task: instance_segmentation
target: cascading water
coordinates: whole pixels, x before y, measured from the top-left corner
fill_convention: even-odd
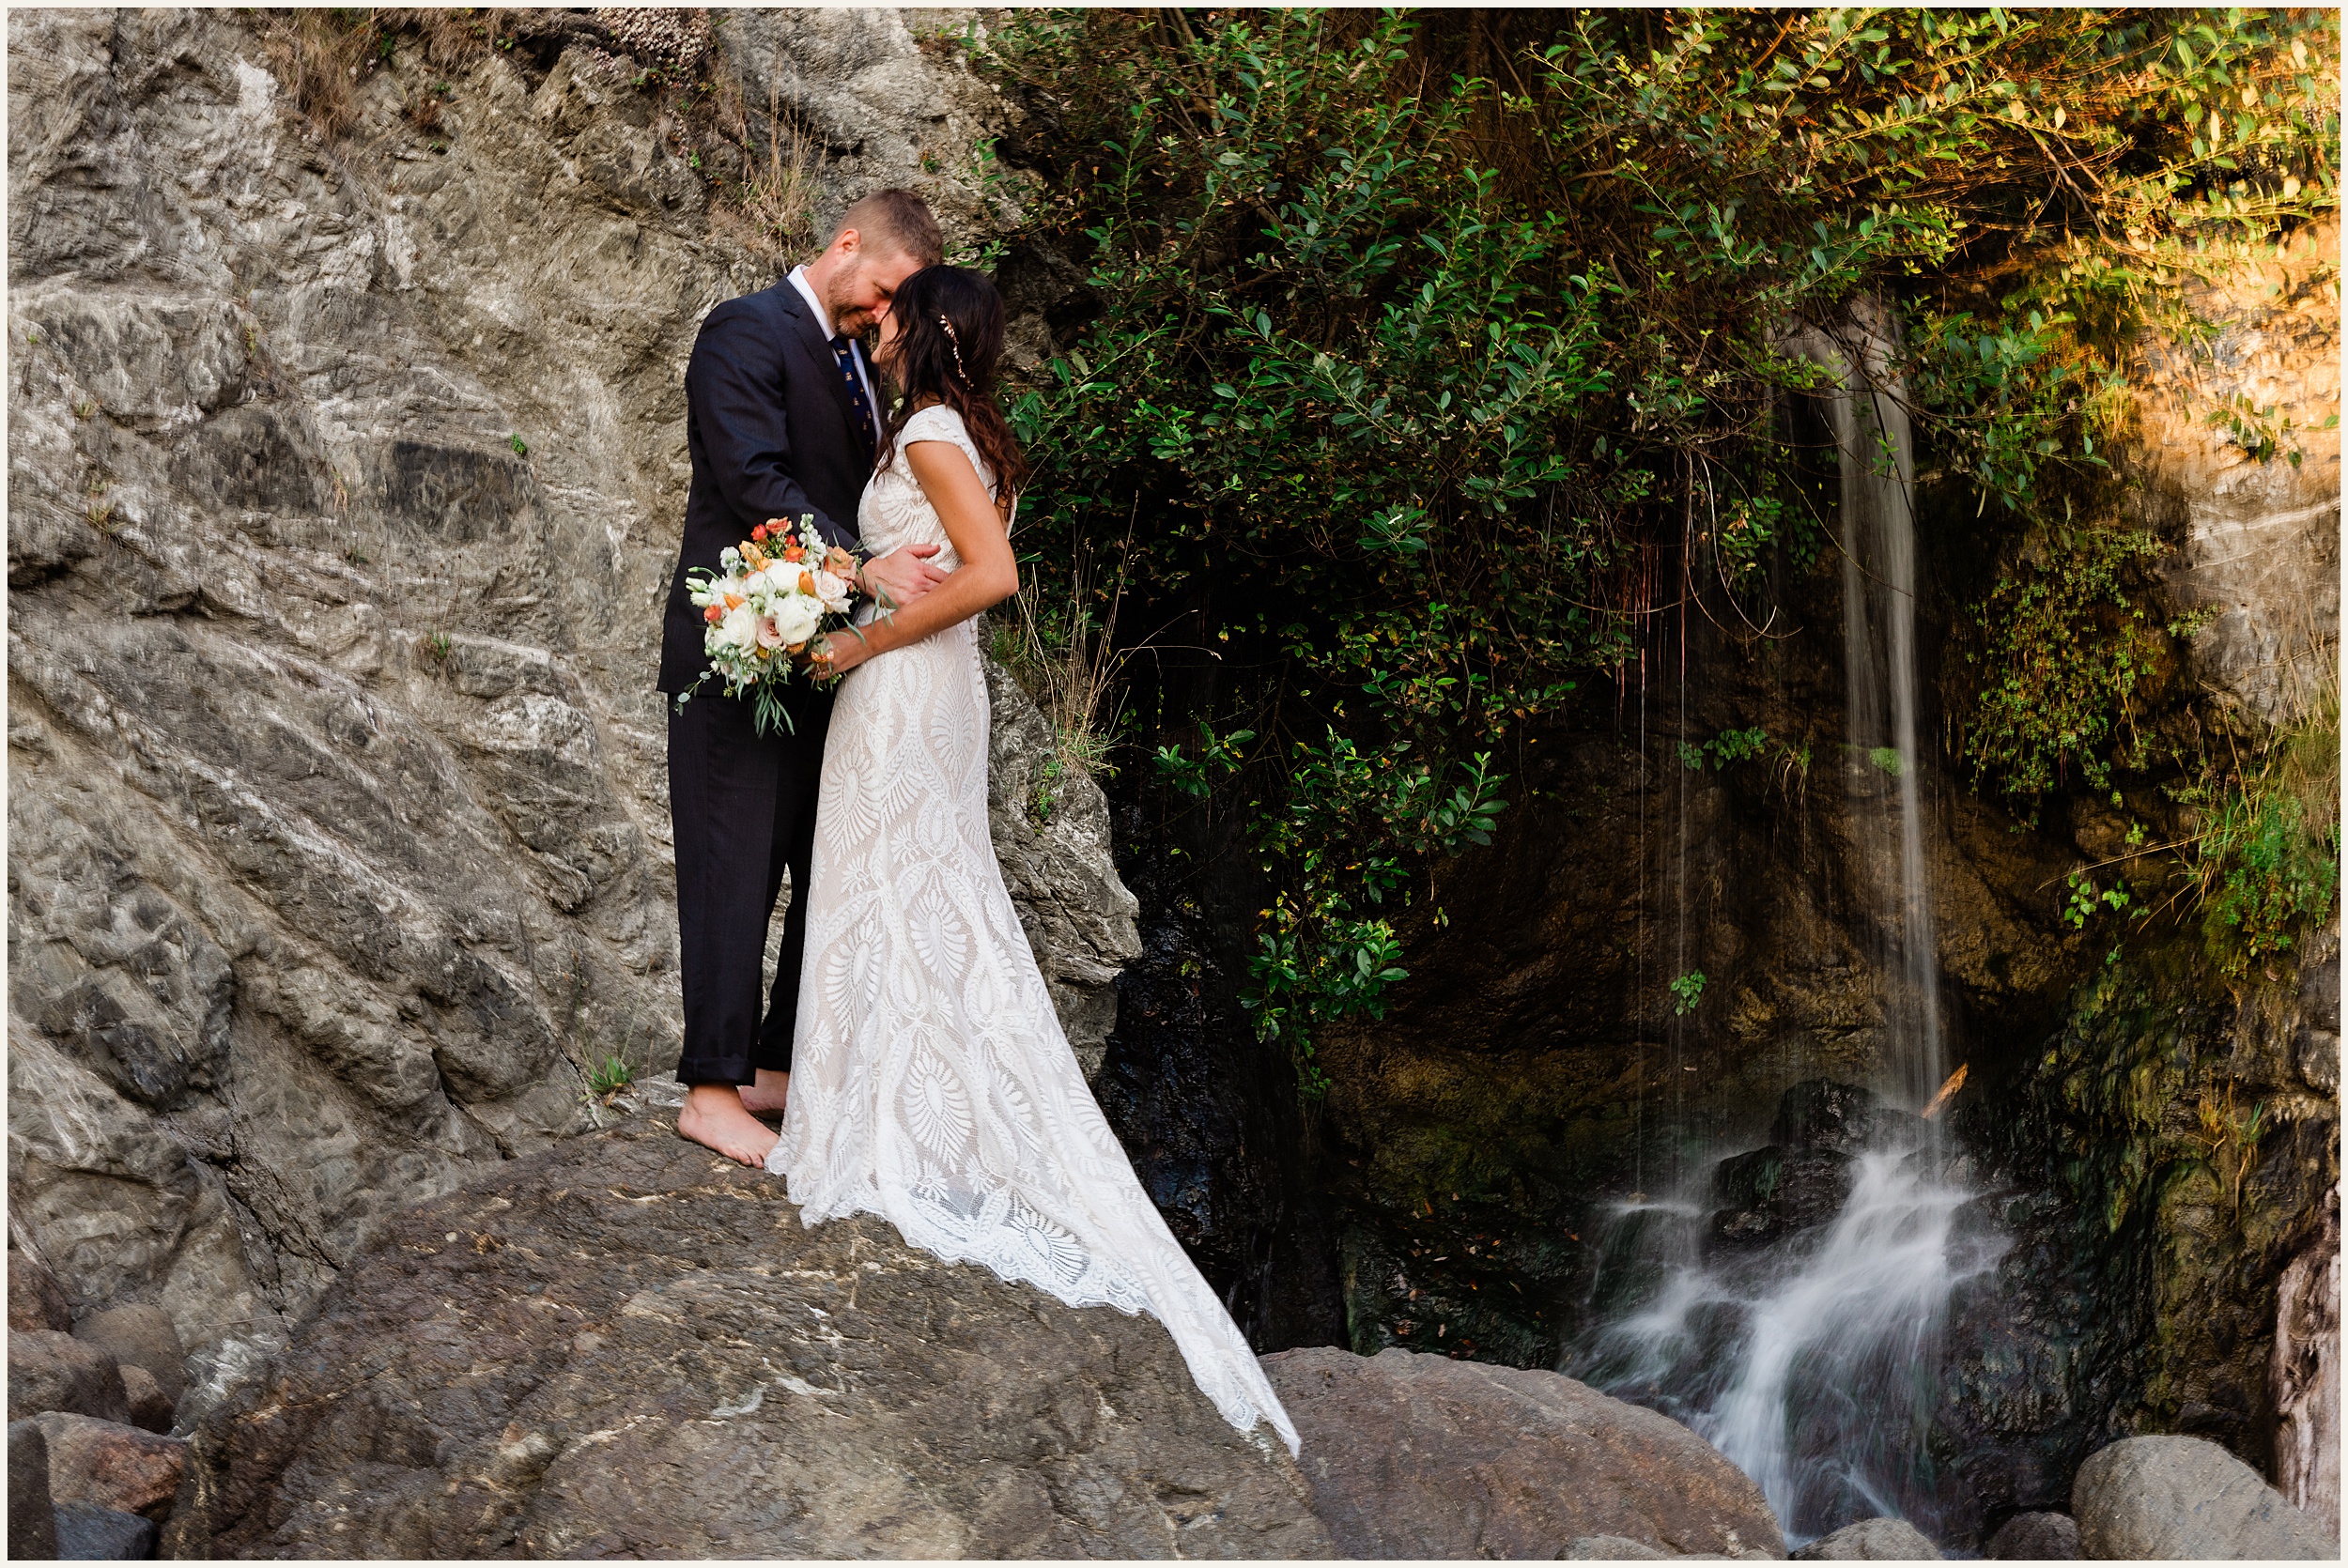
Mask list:
[[[1685,1420],[1756,1480],[1794,1541],[1874,1514],[1933,1519],[1936,1489],[1927,1450],[1942,1324],[1956,1284],[1995,1265],[2003,1243],[1956,1222],[1972,1194],[1950,1176],[1935,1123],[1920,1115],[1946,1073],[1919,778],[1912,449],[1890,313],[1863,300],[1832,331],[1808,328],[1787,345],[1830,373],[1822,399],[1840,453],[1848,730],[1844,752],[1855,864],[1884,982],[1884,1041],[1872,1093],[1815,1080],[1787,1092],[1769,1145],[1711,1163],[1675,1199],[1621,1205],[1603,1242],[1592,1333],[1567,1358],[1564,1370]]]
[[[1886,1089],[1919,1107],[1936,1091],[1946,1070],[1939,1016],[1937,951],[1925,876],[1918,766],[1912,435],[1897,364],[1896,327],[1874,301],[1860,300],[1838,334],[1811,329],[1791,343],[1835,378],[1824,399],[1839,452],[1846,688],[1846,778],[1850,781],[1852,821],[1860,829],[1862,880],[1869,885],[1883,975],[1897,976],[1884,999],[1891,1049],[1885,1053]]]

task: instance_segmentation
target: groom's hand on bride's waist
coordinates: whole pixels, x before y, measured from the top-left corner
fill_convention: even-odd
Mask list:
[[[909,545],[866,563],[861,572],[863,591],[885,607],[905,607],[946,580],[947,574],[935,567],[928,559],[937,554],[940,546],[934,544]]]

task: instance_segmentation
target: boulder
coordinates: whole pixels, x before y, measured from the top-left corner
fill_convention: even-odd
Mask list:
[[[62,1502],[55,1505],[55,1556],[67,1560],[141,1560],[152,1556],[157,1538],[155,1523],[139,1515],[86,1502]]]
[[[1391,1348],[1367,1359],[1337,1348],[1309,1348],[1267,1355],[1264,1365],[1299,1430],[1314,1506],[1343,1556],[1361,1558],[1555,1558],[1575,1541],[1614,1535],[1668,1554],[1783,1554],[1782,1534],[1757,1486],[1695,1434],[1662,1415],[1611,1398],[1556,1373],[1497,1366]]]
[[[54,1513],[48,1482],[48,1462],[45,1437],[37,1422],[29,1420],[9,1422],[7,1435],[8,1457],[7,1504],[8,1514],[8,1557],[12,1560],[41,1560],[58,1557]]]
[[[1721,1241],[1738,1244],[1767,1242],[1786,1233],[1828,1222],[1840,1213],[1853,1187],[1852,1156],[1834,1148],[1770,1145],[1722,1161],[1714,1172],[1714,1194],[1725,1206],[1712,1216],[1712,1234]]]
[[[1930,1541],[1907,1521],[1877,1516],[1847,1525],[1792,1552],[1793,1560],[1940,1560],[1941,1554]]]
[[[150,1432],[164,1433],[169,1431],[175,1419],[175,1403],[165,1396],[153,1376],[141,1366],[122,1363],[118,1368],[123,1382],[131,1425]]]
[[[46,1439],[50,1493],[58,1501],[82,1501],[159,1519],[166,1515],[178,1490],[189,1453],[186,1442],[128,1425],[61,1412],[53,1412],[35,1418]]]
[[[2088,1457],[2074,1482],[2072,1515],[2077,1520],[2082,1555],[2090,1559],[2338,1560],[2340,1539],[2284,1498],[2246,1464],[2213,1442],[2186,1437],[2162,1436],[2126,1438]]]
[[[29,1254],[10,1247],[6,1257],[9,1329],[32,1331],[68,1331],[73,1327],[70,1300],[49,1269]]]
[[[1668,1560],[1673,1556],[1641,1541],[1614,1535],[1581,1536],[1569,1542],[1560,1559],[1569,1560]]]
[[[888,1223],[867,1218],[805,1229],[780,1182],[678,1139],[670,1125],[637,1119],[517,1161],[400,1219],[342,1274],[268,1375],[203,1422],[181,1512],[203,1514],[202,1530],[174,1514],[174,1548],[230,1556],[1327,1557],[1332,1549],[1302,1472],[1268,1429],[1235,1433],[1199,1391],[1160,1324],[1107,1309],[1072,1310],[1032,1289],[905,1248]]]
[[[176,1403],[187,1388],[185,1348],[171,1318],[162,1308],[148,1304],[133,1304],[104,1309],[91,1314],[72,1329],[74,1337],[111,1355],[123,1368],[143,1367],[169,1402]]]
[[[104,1352],[56,1330],[12,1330],[8,1334],[8,1417],[11,1422],[46,1411],[72,1411],[108,1421],[126,1421],[130,1415],[128,1398],[115,1360]]]
[[[2041,1512],[2016,1514],[2000,1527],[1990,1539],[1985,1555],[1991,1560],[2072,1560],[2081,1557],[2078,1524],[2063,1514]]]
[[[1812,1146],[1856,1154],[1875,1141],[1887,1114],[1878,1097],[1865,1088],[1817,1078],[1795,1084],[1782,1094],[1771,1131],[1772,1143],[1789,1146]]]
[[[1114,869],[1107,798],[1089,775],[1062,761],[1052,723],[1010,671],[991,657],[984,661],[991,721],[988,766],[990,830],[1005,884],[1025,928],[1060,1021],[1089,1082],[1098,1077],[1117,1015],[1118,993],[1111,983],[1142,950],[1136,922],[1139,904]]]

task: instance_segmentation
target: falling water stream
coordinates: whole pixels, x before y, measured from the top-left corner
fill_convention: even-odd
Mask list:
[[[1952,1174],[1937,1123],[1918,1116],[1946,1075],[1919,777],[1912,444],[1898,376],[1896,326],[1889,313],[1863,300],[1831,330],[1807,328],[1787,345],[1829,372],[1822,400],[1839,450],[1847,728],[1841,758],[1848,788],[1855,867],[1883,987],[1884,1046],[1873,1082],[1823,1123],[1796,1107],[1782,1113],[1770,1147],[1697,1165],[1671,1198],[1635,1197],[1616,1209],[1601,1249],[1595,1330],[1567,1357],[1567,1371],[1687,1421],[1758,1483],[1794,1542],[1871,1514],[1932,1520],[1937,1489],[1927,1449],[1942,1327],[1955,1284],[1994,1266],[2003,1243],[1956,1222],[1972,1195]],[[1804,1183],[1830,1206],[1785,1219]],[[1760,1192],[1756,1220],[1738,1210]]]

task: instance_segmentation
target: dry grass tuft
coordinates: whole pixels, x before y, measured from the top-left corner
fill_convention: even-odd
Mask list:
[[[1112,641],[1121,592],[1112,597],[1104,621],[1093,624],[1088,564],[1080,559],[1071,575],[1067,604],[1050,607],[1042,603],[1039,581],[1030,574],[1007,609],[995,617],[991,653],[1036,700],[1053,729],[1061,769],[1089,776],[1113,772],[1105,761],[1115,742],[1116,715],[1102,713],[1126,657]]]
[[[740,97],[740,88],[731,72],[712,72],[718,87],[720,133],[738,151],[741,178],[711,208],[713,220],[762,261],[777,265],[807,253],[820,241],[813,223],[821,148],[782,108],[778,83],[779,61],[769,73],[765,155],[762,161],[753,148],[755,138]]]
[[[357,115],[356,85],[368,69],[389,57],[396,36],[409,33],[420,39],[426,61],[439,69],[459,69],[485,56],[493,45],[490,13],[481,8],[313,8],[268,12],[262,34],[271,65],[293,108],[321,139],[334,141],[349,130]],[[440,103],[427,98],[409,112],[412,120],[427,131],[438,125]]]

